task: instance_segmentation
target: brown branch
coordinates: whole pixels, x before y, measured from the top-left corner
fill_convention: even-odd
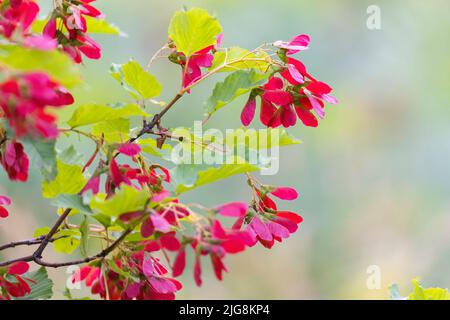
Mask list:
[[[123,232],[121,236],[111,245],[97,255],[82,259],[69,262],[59,263],[49,263],[42,260],[42,254],[48,245],[52,240],[53,236],[57,233],[59,228],[69,215],[72,209],[68,207],[55,223],[49,233],[39,242],[32,243],[29,245],[40,244],[36,250],[32,255],[7,261],[0,263],[0,267],[7,266],[19,261],[30,262],[34,262],[42,266],[55,268],[86,263],[90,262],[94,260],[106,257],[110,253],[124,240],[126,236],[132,232],[133,228],[130,228]],[[154,116],[151,122],[147,123],[144,122],[144,126],[137,136],[128,140],[128,143],[132,143],[147,133],[153,133],[154,127],[159,125],[161,119],[173,106],[179,99],[183,96],[184,92],[180,92],[170,101],[162,111]],[[19,245],[26,245],[28,241],[22,241],[15,244],[12,243],[2,246],[7,248]],[[118,155],[117,153],[114,157]]]
[[[34,238],[35,239],[17,241],[13,242],[0,246],[0,251],[6,250],[7,249],[14,248],[18,246],[31,246],[39,244],[41,244],[45,236],[40,236],[42,237]],[[50,239],[50,242],[53,242],[59,239],[67,237],[68,236],[62,236],[56,238]]]
[[[154,116],[151,122],[147,123],[145,121],[142,130],[138,133],[136,137],[132,138],[129,139],[128,143],[132,143],[147,133],[152,133],[154,127],[158,125],[161,119],[173,106],[183,95],[184,94],[178,93],[166,106],[162,111]]]
[[[104,258],[114,250],[125,238],[127,236],[133,231],[133,228],[129,228],[121,234],[121,236],[114,241],[111,245],[99,253],[93,256],[88,257],[83,259],[66,262],[58,263],[52,263],[43,261],[40,257],[33,260],[35,263],[45,267],[57,268],[66,266],[77,265],[81,264],[88,263],[95,260]]]
[[[58,219],[53,226],[49,233],[45,236],[40,245],[37,249],[33,254],[34,260],[42,258],[42,254],[45,249],[54,235],[55,235],[61,225],[69,215],[72,210],[73,209],[69,208],[64,211],[64,212]]]

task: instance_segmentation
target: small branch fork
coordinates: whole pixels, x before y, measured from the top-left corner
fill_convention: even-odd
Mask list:
[[[46,267],[56,268],[87,263],[99,259],[103,259],[116,249],[121,243],[133,230],[135,226],[131,226],[127,229],[110,245],[99,253],[95,255],[82,259],[67,262],[55,263],[46,262],[42,259],[42,255],[49,244],[63,237],[54,237],[71,212],[72,208],[67,208],[55,223],[48,234],[34,239],[14,242],[0,246],[0,251],[19,246],[28,246],[39,245],[37,249],[31,255],[2,262],[0,262],[0,267],[5,267],[17,262],[33,262],[39,265]],[[162,118],[177,102],[187,92],[194,86],[226,66],[227,64],[227,58],[224,64],[210,71],[197,81],[186,87],[182,88],[168,104],[164,108],[160,113],[156,114],[150,122],[144,122],[143,127],[136,137],[130,138],[127,142],[131,144],[146,134],[159,134],[152,131],[156,127],[160,129],[160,122]],[[0,145],[6,141],[4,137],[0,141]],[[237,60],[237,62],[246,58],[246,57]],[[260,59],[247,59],[250,60],[262,60]],[[113,157],[117,157],[118,153],[117,154]]]
[[[26,245],[30,246],[35,245],[39,245],[32,255],[10,260],[4,262],[0,262],[0,267],[4,267],[20,261],[27,262],[33,262],[42,266],[55,268],[81,264],[104,258],[112,252],[133,230],[131,227],[127,229],[109,246],[98,254],[83,259],[59,263],[53,263],[47,262],[42,259],[42,255],[48,244],[58,239],[53,238],[58,231],[60,227],[68,217],[72,210],[71,208],[67,208],[55,223],[47,235],[34,239],[15,242],[0,246],[0,251],[18,246],[22,246]],[[132,143],[148,133],[153,133],[153,129],[160,126],[160,120],[173,106],[183,95],[184,93],[180,92],[168,103],[162,111],[154,116],[151,122],[144,122],[144,126],[137,136],[129,139],[127,143]]]

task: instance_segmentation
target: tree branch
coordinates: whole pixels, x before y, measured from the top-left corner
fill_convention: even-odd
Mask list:
[[[64,211],[64,212],[58,219],[53,226],[49,233],[45,236],[40,245],[37,249],[33,254],[34,260],[40,259],[42,256],[42,254],[45,249],[52,238],[56,233],[61,225],[68,216],[72,210],[73,209],[69,208]]]
[[[48,245],[52,240],[53,236],[57,233],[59,228],[69,215],[73,208],[67,208],[55,223],[49,233],[41,239],[26,240],[13,243],[10,243],[0,247],[0,251],[7,248],[13,248],[19,245],[30,245],[41,244],[32,255],[7,261],[0,263],[0,267],[4,267],[20,261],[29,262],[34,262],[42,266],[55,268],[86,263],[90,262],[97,259],[106,257],[110,253],[124,240],[126,236],[132,232],[133,228],[128,229],[111,245],[97,255],[82,259],[69,262],[57,263],[49,263],[42,260],[42,254]],[[145,123],[142,129],[137,136],[128,140],[128,143],[132,143],[147,133],[152,133],[155,126],[159,125],[161,119],[184,94],[184,92],[180,92],[170,101],[162,111],[154,116],[151,122]],[[118,155],[117,153],[114,157]]]
[[[111,245],[99,253],[93,256],[88,257],[83,259],[66,262],[58,263],[52,263],[43,261],[40,257],[33,260],[35,263],[45,267],[57,268],[66,266],[77,265],[87,263],[99,259],[104,258],[114,250],[125,238],[127,236],[133,231],[133,228],[129,228],[121,234],[121,236],[114,241]]]
[[[39,244],[41,244],[45,236],[42,236],[37,238],[26,240],[17,241],[13,242],[0,246],[0,251],[2,251],[10,248],[14,248],[18,246],[31,246]],[[68,236],[62,236],[56,238],[50,239],[50,242],[53,242],[59,239],[67,237]]]

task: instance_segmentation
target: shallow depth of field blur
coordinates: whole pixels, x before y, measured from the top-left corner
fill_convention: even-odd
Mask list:
[[[298,33],[308,33],[312,38],[310,50],[297,55],[317,78],[330,84],[341,104],[328,107],[326,118],[315,130],[298,125],[289,131],[304,143],[282,149],[279,175],[264,178],[268,183],[295,186],[302,195],[298,201],[286,204],[285,208],[300,212],[305,220],[296,234],[270,251],[258,246],[226,260],[229,271],[223,282],[216,281],[205,258],[204,286],[197,289],[192,278],[192,267],[181,277],[185,287],[177,298],[189,299],[388,299],[388,286],[396,281],[404,293],[411,288],[410,280],[420,275],[425,286],[450,287],[450,169],[450,43],[447,38],[450,28],[450,3],[445,0],[376,1],[338,0],[313,1],[269,0],[187,1],[99,0],[97,6],[129,37],[94,36],[102,45],[104,58],[99,62],[86,61],[83,73],[87,85],[76,90],[77,103],[132,101],[108,73],[110,63],[124,63],[132,56],[144,65],[166,40],[168,23],[172,14],[183,6],[205,8],[218,16],[224,30],[224,46],[238,45],[252,50],[262,43],[289,39]],[[0,194],[10,195],[14,202],[9,220],[0,222],[0,242],[31,238],[34,228],[52,224],[56,210],[40,197],[39,175],[36,168],[27,185],[10,183],[2,170],[0,174]],[[250,195],[243,176],[238,176],[221,183],[204,187],[184,195],[183,199],[212,205],[235,200],[247,201]],[[175,107],[165,119],[166,126],[191,125],[202,117],[202,106],[218,78],[201,85]],[[179,86],[180,69],[164,59],[159,59],[150,71],[164,83],[163,101],[173,96]],[[240,127],[239,114],[244,103],[244,97],[218,112],[208,126],[222,129]],[[381,10],[381,31],[366,28],[367,6],[377,4]],[[367,267],[377,265],[381,271],[381,287],[378,291],[367,288]],[[61,298],[66,281],[66,270],[49,270],[55,282],[55,298]],[[24,253],[27,249],[9,251],[3,258]],[[46,252],[50,260],[66,259],[50,251]],[[70,108],[60,114],[62,121],[70,115]]]

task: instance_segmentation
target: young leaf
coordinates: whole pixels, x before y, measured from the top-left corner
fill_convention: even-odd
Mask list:
[[[57,173],[57,162],[55,146],[56,142],[55,140],[44,140],[24,139],[23,142],[27,153],[33,166],[40,169],[43,175],[46,180],[52,180],[56,177]]]
[[[83,164],[83,155],[78,152],[73,145],[71,145],[63,151],[59,152],[58,153],[58,158],[63,162],[67,164],[75,165],[79,165]]]
[[[89,206],[83,203],[82,197],[81,196],[76,194],[72,195],[66,194],[60,194],[53,199],[51,203],[59,208],[71,208],[75,210],[78,210],[78,212],[86,214],[91,214],[93,213]]]
[[[228,72],[232,71],[250,69],[254,69],[260,72],[266,72],[270,65],[270,56],[266,53],[261,51],[255,52],[251,52],[246,49],[238,47],[232,47],[224,49],[226,51],[218,51],[214,54],[214,58],[211,66],[208,70],[218,69],[216,68],[222,67],[217,71],[224,72]]]
[[[93,126],[91,132],[94,136],[99,137],[103,134],[105,141],[109,143],[117,143],[127,141],[130,129],[130,119],[120,118],[118,119],[101,122]]]
[[[172,148],[169,144],[165,143],[161,148],[159,148],[156,140],[151,138],[146,138],[148,139],[142,139],[138,140],[138,143],[141,148],[143,152],[165,159],[170,159],[170,156]]]
[[[80,238],[81,234],[80,231],[76,230],[62,230],[57,233],[57,236],[65,236],[53,242],[53,247],[55,251],[56,252],[64,254],[71,254],[79,247],[80,243]]]
[[[145,189],[141,190],[138,190],[132,186],[122,185],[120,189],[113,196],[106,200],[99,194],[91,200],[91,208],[96,211],[105,215],[115,217],[125,213],[134,212],[138,211],[143,210],[145,205],[149,199],[149,193]]]
[[[48,73],[50,77],[66,87],[70,88],[80,83],[81,79],[79,68],[74,64],[68,55],[58,50],[50,51],[42,51],[14,45],[0,45],[0,63],[6,65],[11,68],[21,71],[39,71]]]
[[[198,8],[194,8],[187,11],[177,11],[171,20],[168,31],[169,38],[175,43],[178,52],[182,52],[188,57],[192,56],[194,53],[212,45],[215,45],[217,41],[217,36],[222,32],[222,27],[216,18],[211,17],[206,10]]]
[[[87,104],[78,107],[73,114],[71,118],[67,123],[71,128],[94,124],[106,121],[116,120],[122,118],[126,118],[132,116],[142,116],[147,117],[149,115],[143,111],[138,105],[134,104],[129,104],[122,107],[113,107],[104,105],[92,104]]]
[[[254,88],[264,83],[270,75],[268,74],[260,74],[253,70],[240,70],[228,75],[223,82],[217,83],[213,91],[213,93],[207,101],[205,105],[205,109],[208,115],[212,114],[241,95],[248,93]]]
[[[113,64],[111,71],[112,76],[136,99],[142,99],[146,100],[157,96],[161,94],[162,87],[158,80],[153,76],[147,72],[136,62],[136,61],[132,60],[127,63],[122,65]]]
[[[52,290],[53,284],[52,280],[48,277],[48,273],[44,267],[40,267],[37,271],[25,273],[24,278],[31,280],[28,283],[30,287],[31,291],[28,295],[18,298],[13,299],[15,300],[41,300],[48,299],[52,298],[53,292]]]
[[[259,167],[246,163],[241,164],[234,162],[234,164],[225,164],[214,167],[209,167],[197,165],[183,164],[179,165],[170,171],[176,187],[176,192],[180,194],[193,189],[221,180],[228,178],[235,175],[259,170]]]
[[[83,188],[87,182],[82,173],[82,167],[75,165],[69,165],[62,162],[58,160],[57,165],[58,173],[55,179],[51,181],[44,181],[42,185],[43,189],[43,196],[46,198],[53,198],[61,194],[65,194],[72,195],[79,193]]]
[[[85,20],[86,20],[87,30],[89,30],[89,33],[104,34],[113,35],[126,36],[126,34],[121,31],[118,27],[113,24],[108,22],[104,19],[100,19],[88,16],[84,16]],[[48,21],[47,19],[39,19],[34,22],[32,26],[33,32],[39,34],[43,32],[44,28]]]
[[[106,34],[111,35],[126,36],[126,34],[121,31],[117,26],[111,23],[110,23],[104,19],[99,19],[87,16],[85,16],[87,27],[89,33]]]
[[[412,293],[408,296],[408,300],[450,300],[450,294],[448,290],[449,289],[437,288],[422,288],[418,279],[413,279],[412,282],[414,289]]]
[[[80,244],[80,252],[83,257],[87,257],[88,255],[88,242],[89,238],[88,237],[89,229],[88,218],[85,216],[80,226],[81,237]]]

